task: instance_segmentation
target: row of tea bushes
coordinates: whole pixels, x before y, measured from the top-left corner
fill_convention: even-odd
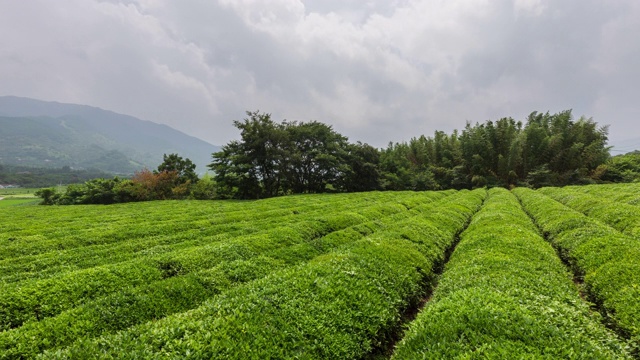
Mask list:
[[[45,358],[111,358],[115,357],[144,358],[361,358],[388,343],[398,329],[403,311],[419,302],[433,277],[433,268],[443,259],[445,251],[481,204],[484,197],[484,190],[455,194],[433,206],[417,207],[415,216],[394,222],[360,240],[343,245],[340,249],[315,258],[307,263],[273,273],[263,278],[232,289],[207,301],[200,308],[134,327],[125,331],[95,339],[83,339],[68,348],[45,353]]]
[[[129,261],[153,255],[158,255],[183,249],[224,241],[235,237],[261,233],[277,227],[298,222],[301,217],[289,214],[285,216],[281,216],[259,221],[245,228],[239,228],[237,224],[223,225],[200,229],[193,229],[144,238],[132,238],[128,241],[115,244],[98,245],[79,247],[57,252],[49,252],[41,254],[7,259],[0,262],[0,282],[9,283],[34,279],[42,279],[88,268]]]
[[[624,203],[632,205],[640,206],[640,183],[625,183],[621,184],[601,184],[595,185],[575,186],[565,187],[569,189],[596,196],[596,197],[605,198],[615,202]]]
[[[246,220],[248,215],[255,213],[254,220],[291,214],[291,210],[281,209],[273,209],[262,212],[246,210],[244,211],[234,210],[235,216],[223,216],[215,210],[208,214],[200,211],[208,205],[203,202],[194,204],[180,204],[176,202],[161,202],[157,204],[152,203],[137,211],[133,209],[122,209],[120,205],[108,206],[99,206],[55,207],[50,209],[42,207],[28,209],[33,213],[26,213],[11,214],[17,225],[3,231],[4,237],[0,238],[0,259],[5,259],[97,245],[116,244],[134,238],[138,239],[174,233],[192,229],[231,223]],[[190,205],[189,212],[174,214],[177,208],[183,208]],[[94,224],[100,223],[99,231]],[[154,226],[143,226],[150,223]],[[74,211],[67,211],[69,207]]]
[[[231,230],[241,224],[245,227],[252,227],[257,221],[313,211],[326,211],[334,207],[352,206],[358,202],[384,201],[392,194],[370,193],[365,195],[356,193],[351,197],[345,196],[328,196],[319,202],[303,196],[282,198],[282,202],[266,201],[244,202],[215,202],[208,201],[190,202],[171,201],[128,204],[130,208],[122,204],[110,206],[92,206],[56,207],[52,209],[40,207],[12,212],[12,222],[0,222],[0,260],[29,255],[54,252],[81,247],[115,245],[134,239],[139,239],[196,230],[204,231],[203,235]],[[398,193],[399,197],[409,197],[412,193]],[[434,192],[432,196],[445,196]],[[100,223],[99,228],[94,225]]]
[[[564,204],[589,216],[604,222],[616,229],[620,231],[640,239],[640,207],[608,200],[608,199],[583,193],[571,188],[541,188],[540,192]]]
[[[169,315],[194,308],[207,299],[239,284],[265,276],[272,272],[297,265],[338,246],[347,244],[411,216],[415,216],[418,211],[406,211],[405,207],[388,202],[386,210],[381,204],[367,209],[376,220],[345,228],[311,240],[307,237],[279,244],[273,239],[284,240],[283,236],[255,241],[260,247],[260,251],[246,252],[238,259],[224,259],[220,254],[195,252],[199,258],[216,263],[212,268],[200,263],[194,269],[198,268],[207,270],[189,272],[183,276],[177,276],[138,287],[130,287],[61,313],[57,316],[26,324],[21,327],[0,333],[0,351],[10,358],[33,357],[43,350],[67,345],[80,337],[93,337],[123,329],[146,321],[159,319]],[[337,229],[353,222],[353,215],[332,215],[334,221],[324,220]],[[431,204],[429,196],[416,196],[416,200],[412,201],[413,207],[437,206],[438,202]],[[174,259],[173,265],[181,269],[184,264]],[[395,213],[394,215],[377,218],[384,213]],[[188,258],[190,254],[180,254],[183,259]],[[301,224],[301,228],[309,228],[309,224]]]
[[[637,240],[621,233],[540,193],[527,189],[514,189],[525,208],[563,256],[583,279],[585,287],[592,300],[597,303],[611,324],[631,339],[631,345],[636,353],[640,348],[640,289],[640,245]]]
[[[251,214],[245,214],[244,221],[211,226],[199,225],[194,228],[181,231],[177,230],[173,232],[169,231],[165,235],[139,238],[132,237],[129,241],[111,244],[87,246],[29,256],[24,256],[0,261],[0,282],[13,282],[36,278],[44,278],[86,268],[126,261],[155,254],[156,255],[182,249],[209,244],[230,239],[239,236],[263,233],[272,229],[298,223],[312,216],[319,217],[324,213],[332,211],[346,211],[362,208],[362,202],[356,201],[340,204],[328,204],[324,207],[319,208],[315,205],[311,210],[299,207],[294,210],[287,210],[286,214],[252,221]],[[154,227],[155,223],[139,223],[137,227]],[[432,198],[428,194],[425,198]]]
[[[588,305],[582,300],[567,271],[553,249],[538,233],[537,229],[513,195],[503,188],[491,189],[484,207],[475,215],[447,264],[432,298],[410,326],[393,355],[393,359],[477,359],[484,358],[518,359],[533,358],[566,359],[588,358],[599,359],[626,358],[625,346],[590,313]]]
[[[406,205],[368,200],[364,203],[355,200],[350,206],[370,217],[350,212],[339,212],[346,207],[334,206],[328,215],[321,216],[314,214],[298,215],[299,223],[283,224],[277,228],[267,229],[260,234],[233,238],[208,245],[177,251],[135,263],[115,264],[133,269],[157,266],[163,273],[162,279],[146,277],[149,284],[132,283],[117,292],[101,295],[78,307],[70,308],[57,316],[30,322],[21,327],[0,334],[0,348],[21,356],[33,355],[38,350],[63,344],[82,335],[97,335],[106,331],[115,331],[147,320],[156,319],[195,307],[205,299],[218,293],[232,285],[264,276],[273,270],[291,266],[329,250],[333,246],[361,237],[385,221],[393,222],[410,215]],[[411,197],[412,206],[429,204],[446,195],[438,193],[404,193],[397,197],[399,201]],[[363,224],[363,220],[378,220]],[[70,299],[66,297],[58,306]],[[386,219],[387,214],[397,214]],[[20,297],[19,293],[12,298]]]
[[[288,225],[271,228],[263,234],[255,234],[233,238],[227,241],[220,241],[207,245],[178,250],[156,256],[148,256],[130,261],[94,267],[66,273],[42,280],[37,279],[7,284],[3,284],[0,296],[0,330],[15,328],[30,320],[40,320],[80,305],[88,300],[107,295],[122,288],[139,285],[211,267],[221,260],[233,260],[240,259],[273,247],[275,243],[310,240],[337,230],[363,222],[366,218],[356,213],[344,213],[340,215],[329,215],[319,218],[316,214],[302,215],[295,226]],[[378,205],[369,207],[362,207],[357,210],[382,216],[383,211],[397,212],[407,209],[400,205]]]

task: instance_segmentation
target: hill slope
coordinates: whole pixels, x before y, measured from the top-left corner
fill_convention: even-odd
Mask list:
[[[211,158],[211,153],[220,150],[215,146],[166,126],[90,106],[41,101],[32,99],[9,96],[0,97],[0,162],[7,164],[15,164],[31,166],[95,168],[116,173],[131,173],[144,167],[155,168],[162,160],[162,154],[177,153],[181,156],[189,158],[196,164],[198,172],[203,172]]]

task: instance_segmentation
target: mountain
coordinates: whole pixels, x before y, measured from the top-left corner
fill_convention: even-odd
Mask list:
[[[0,96],[0,163],[39,167],[56,167],[69,166],[73,168],[93,168],[114,173],[130,174],[143,168],[155,169],[162,161],[163,154],[177,153],[184,158],[188,158],[196,164],[198,173],[206,171],[206,165],[211,162],[211,154],[221,148],[167,126],[90,106],[43,101],[11,96]]]

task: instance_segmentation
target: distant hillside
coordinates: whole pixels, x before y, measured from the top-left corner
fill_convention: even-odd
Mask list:
[[[74,170],[68,167],[56,168],[41,168],[12,165],[0,164],[0,184],[5,185],[16,185],[29,188],[38,188],[56,186],[62,184],[72,184],[83,183],[89,180],[99,178],[110,178],[114,175],[96,169]]]
[[[115,173],[131,173],[144,167],[152,169],[161,163],[163,154],[176,153],[193,161],[197,166],[197,172],[204,172],[213,152],[219,151],[220,148],[167,126],[89,106],[40,101],[32,99],[9,96],[0,97],[0,163],[39,167],[56,167],[69,166],[75,168],[93,168]]]

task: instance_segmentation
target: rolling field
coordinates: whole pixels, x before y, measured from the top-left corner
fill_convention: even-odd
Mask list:
[[[383,192],[294,196],[252,201],[166,201],[96,206],[4,206],[0,212],[0,359],[48,358],[65,359],[121,358],[260,359],[485,359],[615,359],[638,358],[640,343],[640,209],[635,184],[561,188],[424,192]]]

